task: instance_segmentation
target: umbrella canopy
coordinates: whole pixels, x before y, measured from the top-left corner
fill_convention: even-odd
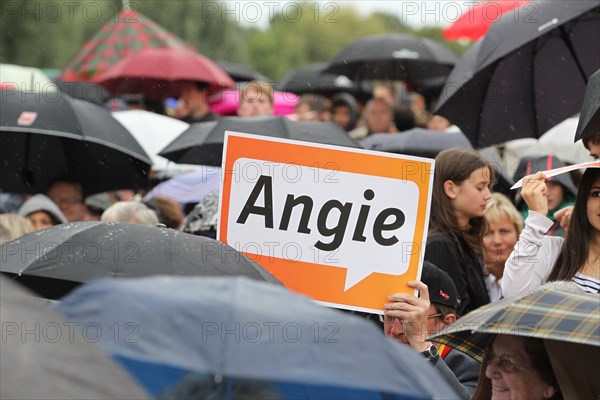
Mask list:
[[[79,52],[67,65],[59,77],[60,80],[73,81],[86,81],[107,70],[110,66],[115,64],[129,55],[146,48],[173,48],[193,51],[193,47],[187,44],[148,18],[131,9],[126,9],[121,11],[118,17],[118,21],[106,24],[91,40],[87,42]]]
[[[582,108],[581,109],[580,119],[578,123],[575,137],[575,141],[586,138],[596,136],[600,134],[600,69],[590,77],[586,90]]]
[[[173,161],[183,163],[221,166],[224,140],[226,131],[231,131],[304,141],[358,148],[358,144],[348,136],[346,132],[333,123],[294,121],[280,117],[227,117],[215,122],[192,124],[189,129],[184,132],[163,150],[160,155]]]
[[[55,96],[25,92],[15,92],[2,94],[0,121],[0,157],[2,168],[1,190],[16,193],[44,193],[52,180],[68,175],[81,183],[84,193],[89,194],[111,190],[129,188],[145,188],[151,161],[142,148],[126,129],[103,108],[90,103],[59,94]]]
[[[64,317],[52,310],[40,299],[34,297],[19,286],[0,276],[0,319],[2,327],[2,357],[0,357],[0,399],[145,399],[149,398],[142,388],[138,386],[122,367],[112,360],[81,331],[81,326],[74,326],[66,321]]]
[[[321,306],[280,286],[271,285],[242,278],[198,278],[154,277],[116,281],[98,281],[85,286],[64,299],[56,308],[70,319],[81,324],[92,321],[102,326],[132,322],[138,327],[135,341],[114,340],[107,337],[100,338],[99,345],[123,363],[151,393],[164,392],[178,383],[185,372],[189,371],[214,376],[274,382],[282,398],[405,398],[416,399],[453,397],[451,389],[420,356],[409,349],[386,338],[381,330],[369,321]]]
[[[443,30],[444,39],[449,40],[468,40],[475,41],[484,36],[487,32],[492,23],[505,13],[523,6],[532,0],[497,1],[487,0],[475,5],[463,14],[451,25]]]
[[[112,97],[110,93],[104,88],[94,83],[82,81],[57,81],[56,84],[61,91],[73,98],[90,102],[95,104],[102,105]]]
[[[182,88],[181,81],[200,81],[208,84],[211,92],[235,87],[235,83],[223,69],[211,60],[197,53],[181,49],[167,48],[148,48],[132,54],[111,66],[103,73],[94,77],[93,81],[103,86],[116,95],[121,95],[129,93],[142,94],[149,98],[156,99],[163,99],[169,97],[180,97]]]
[[[282,90],[298,94],[310,93],[331,94],[339,92],[352,92],[357,89],[352,81],[347,77],[343,75],[327,73],[323,72],[328,63],[314,63],[294,70],[285,75],[277,85]]]
[[[367,149],[432,158],[436,157],[438,153],[447,148],[472,148],[471,144],[462,132],[443,132],[435,131],[419,128],[416,128],[395,134],[386,134],[382,133],[369,135],[359,143],[363,148]]]
[[[217,61],[217,63],[222,69],[226,71],[229,76],[236,82],[247,82],[256,80],[268,82],[270,80],[260,73],[251,69],[245,65],[241,64],[232,63],[221,60]]]
[[[171,142],[190,126],[189,124],[177,119],[143,110],[128,110],[124,111],[113,112],[112,116],[124,126],[140,144],[149,156],[152,162],[152,169],[156,171],[165,172],[180,172],[190,170],[192,166],[177,165],[158,155],[159,151],[163,149],[167,144]]]
[[[481,148],[519,138],[537,138],[558,123],[580,111],[588,77],[600,67],[600,58],[597,50],[600,46],[600,3],[596,0],[576,1],[536,1],[529,3],[533,10],[529,18],[516,11],[507,13],[491,26],[486,36],[463,56],[447,80],[435,113],[444,116],[460,127],[475,147]]]
[[[182,206],[189,204],[196,204],[202,201],[206,196],[215,191],[219,191],[222,177],[221,168],[209,166],[196,166],[197,170],[182,174],[160,183],[144,196],[144,201],[150,200],[155,197],[167,197],[173,199]]]
[[[12,88],[23,91],[48,92],[57,92],[57,87],[40,69],[36,68],[10,64],[0,64],[0,82],[8,88]]]
[[[512,299],[505,299],[482,307],[469,313],[433,336],[431,340],[446,344],[482,361],[484,350],[490,346],[496,334],[515,335],[543,339],[551,339],[600,347],[600,303],[597,295],[569,293],[549,287]]]
[[[119,222],[77,222],[58,226],[25,235],[20,238],[2,245],[0,249],[3,258],[0,271],[11,276],[47,298],[59,298],[78,285],[100,277],[122,278],[163,274],[174,275],[241,275],[273,283],[279,283],[270,273],[226,244],[207,238],[187,234],[171,229],[145,226]],[[40,250],[27,252],[26,248]]]
[[[503,162],[508,168],[515,169],[521,159],[526,158],[532,158],[550,155],[556,156],[566,163],[575,164],[592,160],[589,153],[581,141],[573,144],[572,139],[575,133],[579,117],[575,116],[567,119],[552,128],[538,139],[528,138],[512,140],[502,144],[492,146],[485,149],[495,148]]]
[[[339,53],[323,72],[348,76],[356,81],[361,80],[400,80],[409,81],[422,80],[428,78],[447,76],[458,59],[454,53],[442,44],[426,38],[404,34],[385,34],[365,37],[350,44]]]

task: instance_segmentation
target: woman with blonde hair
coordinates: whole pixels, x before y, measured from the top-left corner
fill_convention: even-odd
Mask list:
[[[489,295],[492,302],[500,299],[502,295],[500,286],[505,264],[519,238],[519,236],[523,228],[523,220],[521,214],[512,203],[505,195],[498,193],[494,193],[488,203],[485,212],[485,218],[487,225],[485,233],[483,237],[484,250],[483,255],[485,280]]]

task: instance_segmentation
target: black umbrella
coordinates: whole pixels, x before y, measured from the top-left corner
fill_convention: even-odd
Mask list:
[[[158,155],[179,163],[221,166],[225,131],[232,131],[266,136],[357,148],[358,144],[348,136],[346,132],[333,123],[298,121],[293,121],[281,116],[273,117],[224,117],[217,122],[201,123],[193,124],[163,150]]]
[[[597,70],[590,78],[588,82],[577,128],[575,138],[575,142],[581,139],[591,137],[595,135],[600,135],[600,70]]]
[[[101,86],[91,82],[77,81],[54,81],[61,91],[73,98],[90,102],[95,104],[102,105],[111,98],[111,93]]]
[[[231,63],[224,61],[220,60],[216,63],[226,71],[229,76],[236,82],[246,82],[256,80],[268,82],[268,78],[256,71],[242,64]]]
[[[81,183],[85,194],[125,188],[145,188],[151,161],[139,144],[127,130],[103,108],[85,101],[72,99],[68,96],[33,93],[1,91],[0,134],[0,191],[23,193],[45,192],[49,183],[56,178],[68,175]]]
[[[93,329],[87,332],[85,327],[76,323],[70,323],[61,315],[51,309],[46,301],[35,297],[18,285],[12,283],[0,276],[0,318],[2,329],[2,357],[0,357],[0,399],[136,399],[140,400],[150,398],[126,371],[105,352],[94,343],[99,339],[99,331]],[[110,334],[107,330],[101,334]]]
[[[4,244],[0,248],[2,259],[0,271],[11,276],[46,298],[59,298],[82,283],[101,277],[138,277],[156,275],[214,276],[243,275],[250,278],[275,283],[280,283],[270,273],[229,246],[213,239],[188,234],[171,229],[116,222],[77,222],[58,226],[25,235],[18,239]]]
[[[443,132],[435,131],[419,128],[415,128],[403,132],[392,134],[381,133],[370,135],[361,141],[360,145],[367,149],[431,158],[435,158],[440,151],[449,148],[472,148],[471,144],[462,132]]]
[[[328,63],[313,63],[291,71],[281,79],[278,85],[279,90],[300,94],[308,93],[329,94],[340,92],[352,92],[358,89],[350,79],[343,75],[327,73],[323,72]]]
[[[366,37],[353,42],[341,51],[331,62],[325,72],[329,73],[345,75],[355,80],[399,80],[412,81],[430,78],[447,76],[458,59],[454,53],[442,44],[427,38],[403,34],[387,34]]]
[[[580,110],[588,77],[600,67],[600,1],[582,0],[578,1],[534,1],[521,8],[506,14],[493,24],[485,37],[463,56],[446,82],[435,113],[444,116],[460,127],[475,147],[481,148],[519,138],[537,138],[554,126]]]

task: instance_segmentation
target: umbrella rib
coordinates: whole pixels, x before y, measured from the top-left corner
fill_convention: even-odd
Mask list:
[[[535,68],[534,61],[537,53],[537,49],[535,45],[534,46],[530,63],[530,71],[531,93],[531,100],[534,104],[534,110],[533,121],[535,128],[535,137],[537,138],[539,134],[539,119],[537,111],[538,105],[535,101],[536,97],[535,96]]]
[[[566,31],[564,24],[559,27],[560,33],[572,57],[576,64],[581,76],[587,85],[588,79],[581,63],[574,50],[572,41],[569,37],[568,33]]]

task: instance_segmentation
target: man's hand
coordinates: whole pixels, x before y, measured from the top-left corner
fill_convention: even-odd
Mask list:
[[[538,172],[535,174],[526,176],[523,181],[521,195],[526,203],[530,211],[534,211],[545,216],[546,216],[548,212],[547,187],[545,182],[546,178],[542,172]]]
[[[428,289],[427,285],[419,281],[410,281],[407,286],[420,290],[420,297],[418,298],[410,294],[398,293],[392,295],[388,297],[389,303],[384,306],[385,315],[398,318],[403,325],[404,330],[404,334],[410,345],[415,351],[420,352],[424,351],[431,346],[431,342],[426,342],[427,332],[427,322],[430,304]]]

